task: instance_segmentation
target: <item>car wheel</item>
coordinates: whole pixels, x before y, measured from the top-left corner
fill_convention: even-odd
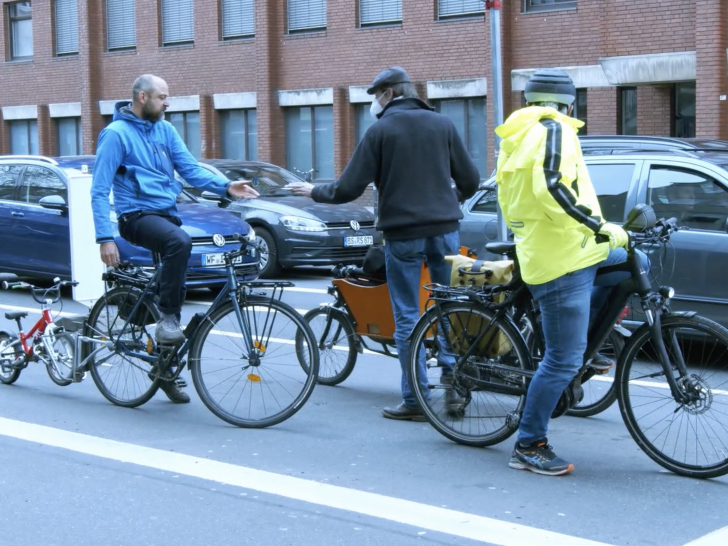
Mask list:
[[[259,278],[269,278],[275,276],[280,273],[281,267],[279,263],[276,243],[271,233],[263,228],[255,228],[256,234],[256,240],[259,250],[260,269]]]

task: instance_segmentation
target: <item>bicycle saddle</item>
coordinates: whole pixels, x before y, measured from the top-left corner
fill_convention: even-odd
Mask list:
[[[515,253],[516,247],[516,242],[497,242],[493,243],[487,243],[484,248],[489,252],[494,254],[505,255],[511,255]]]
[[[20,318],[24,318],[28,316],[28,312],[7,312],[9,313],[5,313],[5,318],[9,320],[14,320]]]

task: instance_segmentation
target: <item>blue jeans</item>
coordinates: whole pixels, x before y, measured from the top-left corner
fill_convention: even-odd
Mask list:
[[[604,261],[589,267],[568,274],[543,284],[528,286],[539,305],[546,348],[544,357],[529,385],[526,403],[520,422],[518,441],[524,445],[546,440],[549,420],[563,392],[583,365],[583,359],[586,348],[589,323],[601,308],[613,287],[630,276],[629,272],[613,272],[600,277],[595,281],[598,269],[626,261],[627,253],[624,248],[612,250]],[[644,263],[648,263],[646,255],[639,253]]]
[[[420,316],[419,301],[421,268],[423,261],[427,262],[432,282],[449,285],[451,268],[443,256],[459,254],[459,234],[457,230],[446,234],[424,238],[400,240],[387,240],[384,246],[385,254],[387,281],[395,323],[394,337],[402,373],[401,386],[404,403],[410,407],[416,407],[418,403],[410,387],[409,378],[409,363],[410,343],[407,339]],[[422,371],[421,377],[426,379],[424,354],[420,350],[420,364]],[[452,367],[452,363],[444,361],[444,365]]]

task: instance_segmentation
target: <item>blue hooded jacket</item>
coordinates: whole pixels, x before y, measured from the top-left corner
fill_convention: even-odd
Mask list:
[[[116,103],[113,120],[99,135],[91,189],[91,197],[97,244],[114,240],[113,227],[110,217],[109,193],[113,188],[115,212],[118,216],[137,211],[155,211],[177,216],[176,199],[183,187],[174,177],[175,169],[188,182],[195,187],[221,195],[226,194],[229,181],[213,174],[201,167],[191,154],[173,126],[165,120],[154,122],[138,118],[131,110],[131,103],[127,101]]]

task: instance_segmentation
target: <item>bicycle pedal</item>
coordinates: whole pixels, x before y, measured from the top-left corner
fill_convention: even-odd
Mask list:
[[[187,383],[184,379],[180,378],[177,378],[174,382],[177,387],[180,388],[185,388],[189,385]]]

